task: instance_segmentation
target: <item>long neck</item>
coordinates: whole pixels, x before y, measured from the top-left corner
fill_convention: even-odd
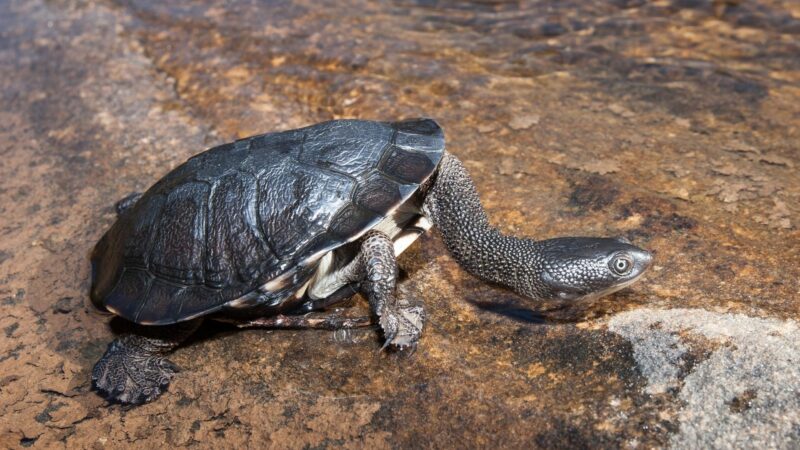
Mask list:
[[[424,211],[438,228],[449,251],[462,267],[472,274],[485,280],[505,286],[521,294],[531,296],[536,295],[537,285],[530,283],[532,274],[524,274],[520,272],[534,269],[540,254],[535,241],[504,235],[490,224],[481,203],[475,186],[463,164],[453,155],[445,152],[432,186],[428,190],[423,207]]]

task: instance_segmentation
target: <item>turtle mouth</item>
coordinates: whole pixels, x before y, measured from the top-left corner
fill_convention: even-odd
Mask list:
[[[614,293],[623,289],[635,283],[644,275],[645,271],[642,272],[633,277],[622,282],[608,287],[602,290],[594,292],[589,293],[585,295],[575,298],[575,300],[585,301],[589,301],[594,300],[607,295]]]
[[[588,294],[583,294],[579,292],[569,291],[559,291],[556,295],[556,299],[567,301],[579,300],[585,297]]]

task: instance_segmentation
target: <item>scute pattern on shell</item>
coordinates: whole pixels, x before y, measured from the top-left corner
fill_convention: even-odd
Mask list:
[[[282,301],[274,295],[256,295],[258,287],[277,279],[283,292],[306,281],[314,271],[308,269],[319,256],[362,235],[409,198],[435,170],[444,152],[443,130],[431,119],[421,119],[390,123],[341,119],[295,130],[260,135],[225,144],[196,155],[161,179],[129,210],[120,217],[98,243],[92,254],[93,280],[92,299],[99,307],[104,307],[129,320],[142,324],[167,325],[215,312],[241,297]]]

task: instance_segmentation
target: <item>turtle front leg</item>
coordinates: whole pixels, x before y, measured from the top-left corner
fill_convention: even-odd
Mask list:
[[[422,306],[412,304],[406,299],[397,299],[396,294],[397,266],[393,242],[387,235],[377,231],[371,231],[363,239],[360,253],[355,264],[360,264],[364,274],[361,286],[362,293],[367,296],[373,313],[377,316],[385,337],[385,343],[383,348],[393,345],[399,348],[415,347],[420,337],[423,327],[425,316]]]
[[[136,330],[137,334],[127,334],[118,338],[111,343],[103,356],[95,365],[92,372],[92,380],[94,388],[109,401],[125,404],[142,404],[152,401],[165,391],[174,375],[179,368],[165,357],[198,328],[202,320],[196,320],[169,326],[139,326]]]

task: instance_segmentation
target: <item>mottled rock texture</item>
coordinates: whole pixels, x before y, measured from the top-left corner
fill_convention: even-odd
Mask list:
[[[104,1],[0,1],[0,413],[0,447],[74,448],[131,447],[415,448],[760,447],[798,448],[797,385],[800,251],[800,7],[796,1],[638,1],[634,0],[495,2],[425,1]],[[121,324],[94,310],[88,299],[88,252],[114,219],[113,203],[131,191],[142,190],[195,152],[235,138],[342,117],[390,120],[415,116],[434,116],[446,129],[448,146],[470,168],[493,222],[505,231],[537,237],[565,235],[623,235],[656,254],[655,266],[642,282],[614,296],[587,305],[535,304],[467,276],[447,254],[436,233],[424,238],[399,260],[408,275],[401,292],[425,303],[430,317],[419,348],[413,357],[380,353],[377,332],[242,331],[211,324],[172,358],[184,369],[159,401],[134,409],[107,405],[89,389],[89,372]]]

